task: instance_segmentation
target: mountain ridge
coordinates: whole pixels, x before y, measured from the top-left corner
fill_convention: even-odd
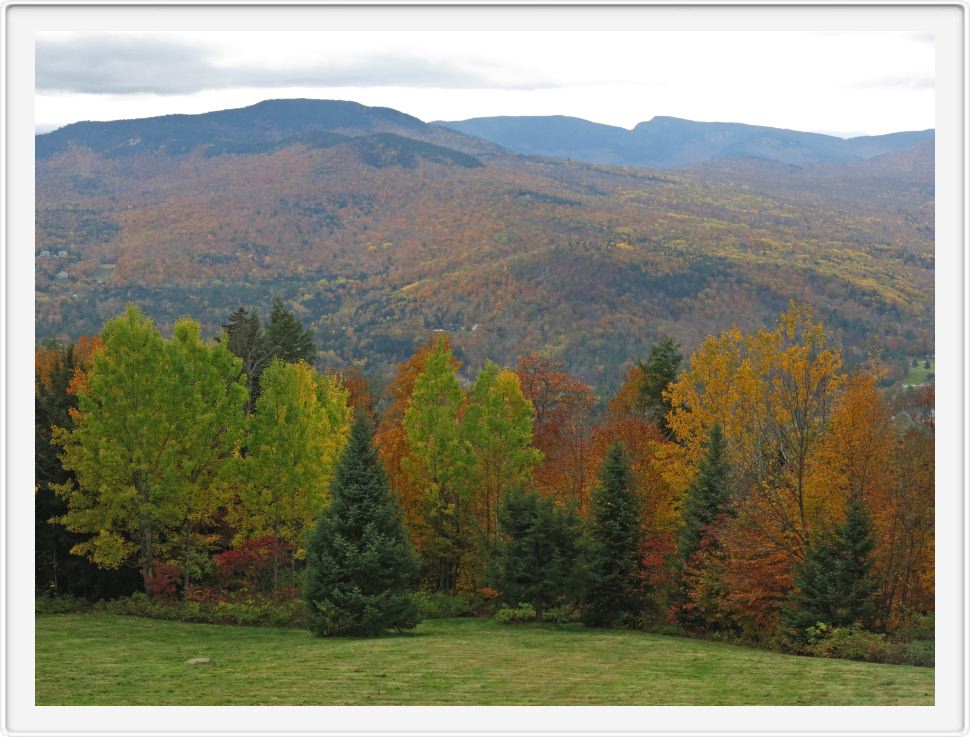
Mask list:
[[[495,116],[456,121],[436,121],[432,124],[484,138],[520,154],[541,155],[614,165],[641,166],[651,168],[680,168],[704,161],[731,158],[757,157],[788,163],[820,163],[869,158],[913,145],[935,137],[935,130],[905,131],[875,136],[863,136],[846,139],[826,134],[731,122],[704,122],[669,116],[656,116],[629,129],[597,123],[569,116]]]
[[[91,334],[129,302],[138,302],[163,328],[187,313],[199,319],[207,335],[217,335],[229,312],[244,304],[264,310],[278,294],[315,333],[321,364],[340,368],[353,361],[386,373],[436,330],[448,330],[467,364],[513,363],[526,352],[543,351],[606,392],[621,379],[624,363],[644,354],[653,340],[672,334],[687,352],[705,336],[731,327],[755,328],[777,316],[791,299],[815,305],[850,360],[863,360],[873,339],[895,355],[933,345],[933,153],[931,141],[874,159],[794,165],[749,158],[723,159],[673,171],[614,166],[516,154],[493,144],[405,117],[358,110],[364,119],[325,118],[252,126],[241,111],[237,127],[208,119],[184,133],[152,120],[97,138],[63,136],[62,148],[36,160],[36,328],[39,338]],[[146,143],[127,147],[127,135]]]

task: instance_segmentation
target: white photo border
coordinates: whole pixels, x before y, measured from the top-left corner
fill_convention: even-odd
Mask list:
[[[4,177],[0,219],[3,235],[0,371],[4,385],[1,463],[3,470],[3,573],[0,588],[4,662],[0,728],[9,735],[136,734],[166,735],[445,734],[778,734],[967,735],[967,520],[965,460],[968,447],[966,378],[968,306],[966,299],[967,85],[967,2],[706,2],[520,3],[502,1],[470,3],[203,3],[181,2],[136,4],[110,1],[100,3],[4,2],[0,22],[4,48],[2,114]],[[325,27],[330,30],[474,28],[480,30],[616,29],[805,30],[902,30],[936,35],[936,312],[937,396],[946,400],[937,403],[936,516],[937,667],[935,707],[43,707],[34,705],[34,623],[32,549],[33,433],[23,430],[33,413],[34,288],[33,237],[34,206],[33,111],[34,32],[57,30],[308,30]]]

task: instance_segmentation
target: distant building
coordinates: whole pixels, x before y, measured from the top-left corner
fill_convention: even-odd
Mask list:
[[[55,279],[60,281],[67,280],[69,277],[68,273],[64,271],[63,271],[56,273]]]
[[[39,254],[40,257],[45,258],[50,257],[52,253],[48,250],[42,250]]]
[[[66,257],[69,255],[67,250],[61,250],[57,253],[59,257]]]

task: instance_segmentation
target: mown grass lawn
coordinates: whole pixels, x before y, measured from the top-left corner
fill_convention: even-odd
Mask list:
[[[930,368],[924,367],[924,359],[919,359],[917,367],[910,367],[908,374],[898,382],[903,386],[916,386],[924,384],[928,381],[930,373],[935,373],[935,359],[930,359]]]
[[[414,632],[371,639],[318,639],[301,630],[177,623],[103,614],[39,615],[36,620],[36,704],[42,705],[753,705],[931,705],[934,701],[934,669],[796,657],[716,643],[635,632],[590,630],[579,626],[513,626],[473,619],[432,620],[421,624]],[[211,657],[213,665],[185,665],[184,660],[197,657]]]

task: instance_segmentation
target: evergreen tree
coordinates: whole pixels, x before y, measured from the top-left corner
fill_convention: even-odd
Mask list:
[[[313,366],[316,361],[316,351],[310,330],[304,327],[291,311],[287,310],[279,297],[274,299],[266,329],[266,337],[273,355],[289,363],[294,363],[302,360]]]
[[[729,511],[730,479],[731,470],[727,457],[726,440],[720,426],[715,423],[709,434],[705,454],[700,463],[696,474],[688,489],[681,512],[682,523],[677,537],[677,548],[680,565],[680,579],[671,594],[671,603],[680,622],[695,627],[702,626],[704,618],[695,606],[685,607],[691,597],[691,592],[709,586],[709,571],[703,570],[704,565],[709,564],[718,559],[721,547],[716,535],[711,533],[711,525],[721,516]],[[704,562],[696,561],[695,556],[704,548]]]
[[[647,420],[656,424],[667,439],[672,441],[673,437],[665,417],[671,409],[671,404],[662,394],[669,384],[676,380],[683,358],[672,338],[668,337],[657,343],[652,345],[647,360],[638,362],[643,375],[639,387],[639,404]]]
[[[682,512],[682,523],[679,533],[677,546],[680,559],[683,563],[687,563],[700,546],[704,531],[726,508],[730,491],[729,486],[730,468],[727,457],[726,441],[720,425],[715,424],[710,432],[705,455],[699,465],[697,473],[687,491]]]
[[[261,375],[274,359],[278,358],[287,363],[296,363],[302,360],[313,366],[316,359],[316,351],[310,330],[305,328],[293,314],[285,308],[278,296],[273,302],[269,320],[264,327],[256,310],[240,307],[229,316],[227,323],[223,325],[226,344],[229,350],[241,360],[249,392],[249,399],[246,409],[247,415],[253,414],[261,389]]]
[[[260,392],[260,378],[264,369],[268,366],[275,355],[261,324],[258,314],[255,310],[249,311],[244,307],[240,307],[231,314],[224,327],[226,345],[229,350],[242,361],[242,369],[246,379],[249,396],[246,407],[246,414],[251,416]]]
[[[806,629],[820,622],[835,627],[857,625],[871,629],[876,608],[875,594],[880,585],[872,567],[871,554],[875,545],[867,509],[859,494],[849,494],[844,521],[833,529],[823,531],[808,549],[802,563],[796,568],[794,583],[795,587],[783,611],[785,623],[794,637],[803,638]]]
[[[610,626],[635,616],[642,611],[643,603],[640,591],[640,568],[639,553],[643,538],[640,523],[638,501],[632,483],[628,457],[620,443],[616,441],[607,453],[600,475],[600,484],[594,491],[591,501],[591,520],[587,570],[589,580],[584,603],[584,622],[590,626]]]
[[[349,440],[337,466],[331,488],[331,504],[321,517],[310,541],[304,578],[303,595],[310,612],[310,628],[316,635],[375,635],[387,630],[411,629],[418,623],[418,612],[408,592],[418,573],[418,563],[408,542],[397,501],[390,491],[385,472],[373,444],[368,420],[359,414],[352,427]]]
[[[542,496],[532,489],[525,490],[521,487],[513,487],[503,498],[498,511],[500,533],[492,563],[492,578],[506,602],[513,605],[523,602],[532,603],[536,613],[536,621],[543,621],[544,610],[557,602],[574,587],[579,550],[578,544],[579,534],[578,521],[573,508],[559,509],[551,498]]]

